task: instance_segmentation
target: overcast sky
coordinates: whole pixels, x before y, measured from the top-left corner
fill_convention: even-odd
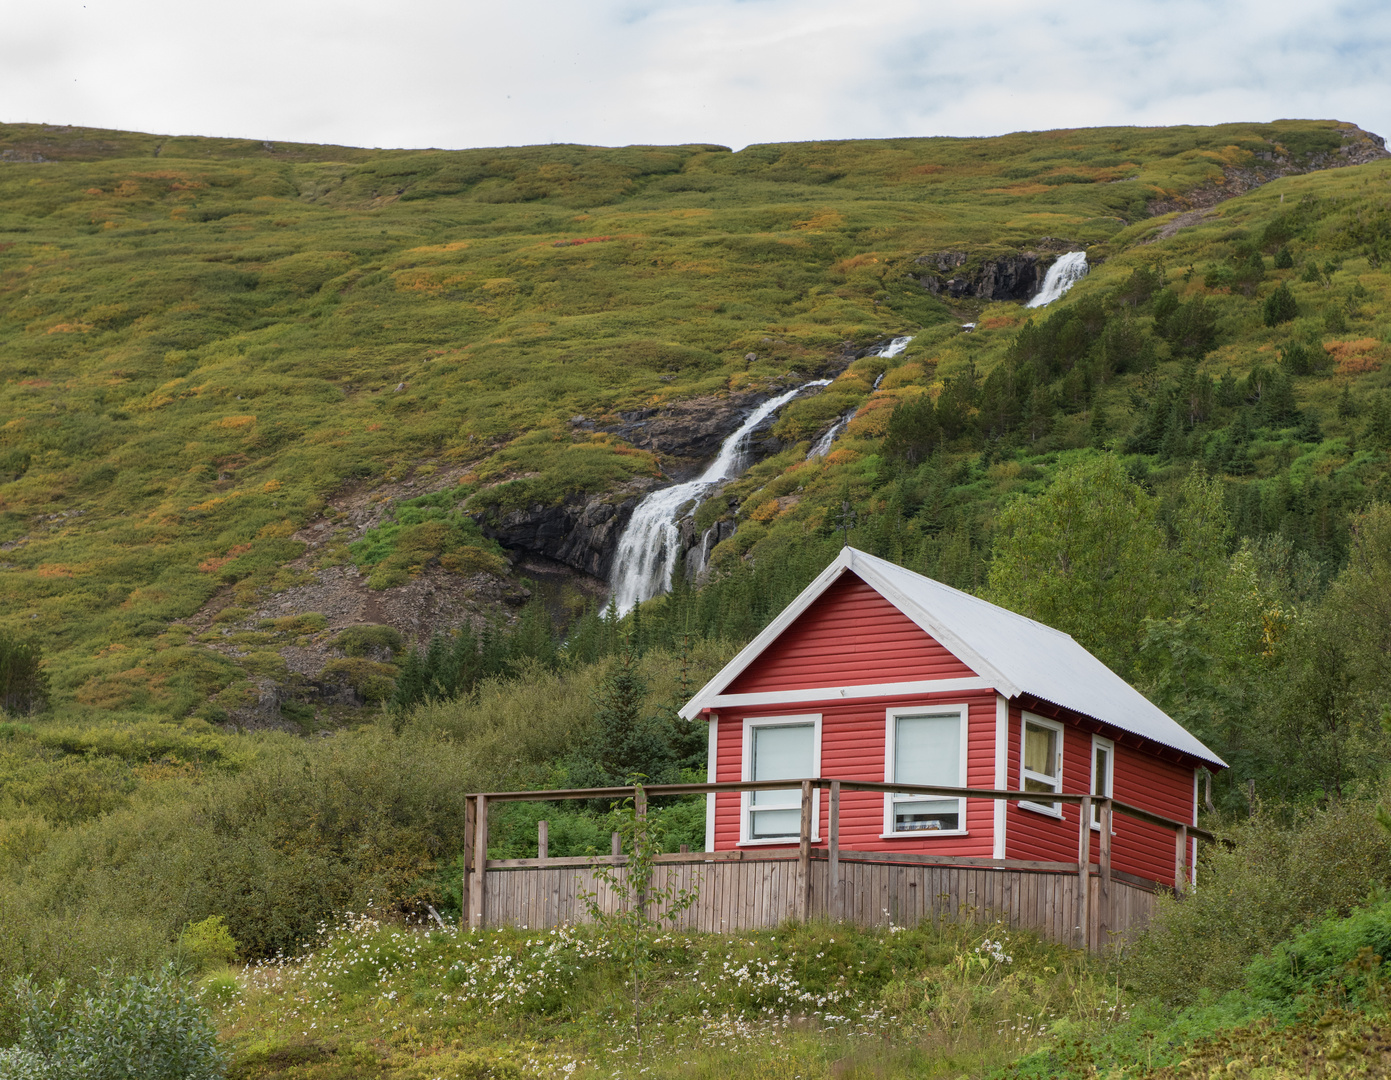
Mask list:
[[[556,142],[599,144],[714,142],[738,148],[755,142],[932,135],[986,135],[1018,130],[1121,124],[1211,123],[1291,117],[1342,119],[1391,136],[1391,3],[1386,0],[1071,0],[631,0],[372,0],[246,0],[218,3],[160,0],[0,0],[0,121],[34,121],[148,131],[361,145],[452,148]]]

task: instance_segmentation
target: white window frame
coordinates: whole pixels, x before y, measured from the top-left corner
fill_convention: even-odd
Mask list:
[[[966,801],[964,797],[905,796],[897,797],[892,793],[884,793],[884,824],[880,839],[925,839],[968,835],[966,824]],[[901,717],[956,714],[960,727],[960,751],[959,774],[962,782],[954,786],[966,787],[967,773],[969,722],[969,706],[965,704],[932,704],[913,707],[899,707],[886,709],[884,783],[895,783],[896,736],[897,720]],[[894,802],[957,802],[960,827],[955,830],[929,830],[895,831]]]
[[[1114,740],[1095,734],[1092,737],[1091,760],[1089,775],[1088,792],[1096,798],[1096,756],[1098,748],[1106,749],[1108,765],[1103,794],[1107,798],[1114,798],[1115,756],[1115,745]],[[1095,801],[1092,805],[1092,815],[1091,828],[1100,831],[1100,807]],[[1112,835],[1115,835],[1115,820],[1113,814],[1112,823]]]
[[[783,716],[744,717],[741,771],[741,781],[752,780],[753,734],[755,729],[761,727],[800,725],[812,725],[813,732],[812,776],[806,779],[820,778],[822,741],[822,715],[818,713]],[[751,811],[753,807],[752,792],[746,791],[741,793],[739,846],[786,846],[799,842],[797,837],[753,838],[751,834]],[[820,789],[814,786],[812,792],[812,842],[819,842],[819,816]],[[800,808],[800,790],[795,799],[787,808]],[[800,788],[800,780],[788,780],[788,786]],[[770,809],[775,807],[764,806],[759,809]]]
[[[1019,756],[1020,790],[1024,790],[1026,778],[1042,783],[1051,783],[1053,792],[1061,793],[1063,782],[1065,727],[1062,723],[1023,711],[1021,715],[1021,731],[1018,752]],[[1057,777],[1025,771],[1025,750],[1027,729],[1030,724],[1054,730],[1057,734]],[[1062,803],[1038,803],[1021,799],[1019,806],[1030,811],[1061,819],[1063,819]]]

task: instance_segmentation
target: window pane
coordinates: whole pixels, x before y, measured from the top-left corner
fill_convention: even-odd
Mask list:
[[[1099,745],[1094,748],[1093,789],[1093,796],[1106,797],[1109,775],[1109,753],[1106,748]],[[1092,809],[1092,822],[1099,826],[1101,818],[1101,807],[1094,803]]]
[[[959,829],[958,801],[954,799],[949,801],[923,803],[901,802],[895,804],[894,830],[899,832],[906,831],[954,831]]]
[[[1051,793],[1056,790],[1050,782],[1042,781],[1026,777],[1024,783],[1023,790],[1027,792],[1047,792]]]
[[[757,780],[801,779],[812,778],[814,725],[808,724],[763,726],[753,728],[753,755],[751,778]],[[753,792],[751,802],[785,806],[789,801],[799,801],[800,793],[793,790]],[[792,833],[799,834],[799,824],[794,824]]]
[[[788,809],[768,810],[751,810],[751,837],[757,839],[784,837],[800,837],[801,818],[800,809]]]
[[[1026,723],[1024,754],[1024,767],[1028,771],[1056,778],[1057,772],[1057,732],[1053,729]]]
[[[960,787],[961,718],[958,714],[934,716],[903,716],[896,719],[894,780],[898,782],[934,786]]]

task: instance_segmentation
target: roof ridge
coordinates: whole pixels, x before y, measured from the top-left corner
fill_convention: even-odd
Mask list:
[[[947,590],[973,603],[988,607],[1012,618],[1047,631],[1059,637],[1074,641],[1072,636],[1058,629],[969,592],[952,586],[871,554],[851,548],[855,554],[872,560],[896,573],[907,574],[934,588]]]

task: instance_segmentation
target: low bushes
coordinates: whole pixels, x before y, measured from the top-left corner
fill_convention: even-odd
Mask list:
[[[41,992],[26,978],[13,985],[22,1020],[22,1035],[16,1047],[0,1051],[0,1080],[213,1080],[224,1075],[224,1062],[215,1031],[195,994],[170,965],[152,975],[117,978],[107,974],[94,991],[70,998],[61,982]]]
[[[1343,918],[1366,899],[1370,889],[1391,883],[1391,836],[1376,823],[1374,806],[1361,802],[1349,802],[1302,813],[1294,821],[1282,821],[1270,811],[1222,831],[1224,842],[1206,849],[1199,867],[1197,892],[1179,901],[1161,897],[1152,929],[1135,943],[1125,967],[1126,978],[1138,992],[1180,1006],[1243,986],[1247,965],[1305,923],[1330,913]]]

